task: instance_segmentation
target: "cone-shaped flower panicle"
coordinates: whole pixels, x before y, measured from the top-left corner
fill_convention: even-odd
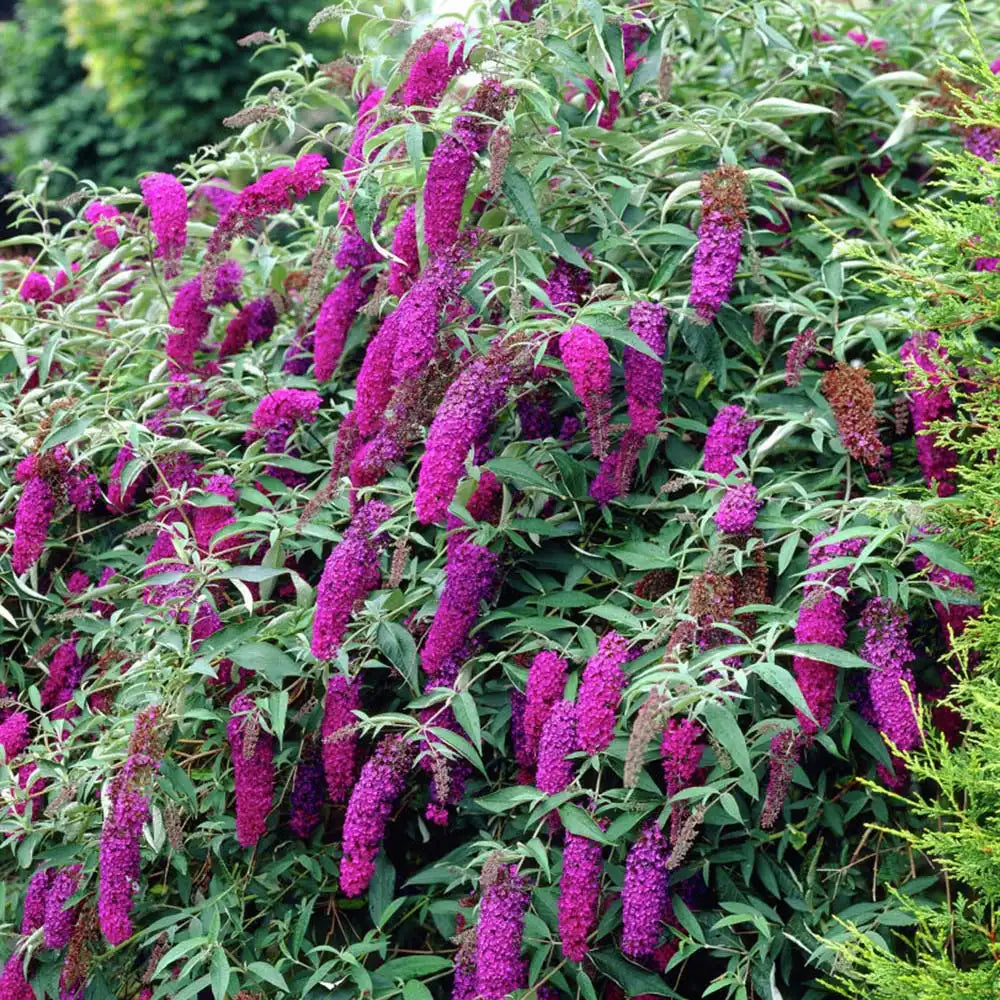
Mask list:
[[[360,709],[360,680],[335,673],[328,681],[324,704],[324,711],[321,730],[322,740],[322,757],[329,797],[334,803],[347,802],[356,779],[359,760],[357,720],[353,710]]]
[[[267,818],[273,803],[275,775],[273,759],[274,741],[272,736],[261,728],[256,706],[248,694],[240,693],[230,703],[230,716],[226,730],[231,750],[235,786],[237,841],[243,847],[253,847],[266,831]]]
[[[466,459],[471,449],[485,437],[498,411],[506,401],[507,389],[512,379],[509,365],[496,362],[488,357],[479,357],[467,366],[449,386],[429,429],[425,452],[420,467],[415,502],[416,513],[422,523],[443,520],[464,472]]]
[[[698,232],[698,243],[692,268],[691,287],[689,300],[701,322],[710,324],[722,306],[730,298],[741,255],[742,231],[746,213],[745,176],[741,168],[726,165],[704,174],[701,183],[702,217]]]
[[[583,404],[587,417],[592,449],[596,457],[603,459],[607,455],[610,412],[611,380],[610,355],[607,345],[598,333],[590,327],[580,324],[571,327],[561,335],[559,342],[560,354],[570,376],[574,391]]]
[[[164,273],[168,279],[176,276],[179,270],[179,262],[187,241],[187,229],[188,213],[186,192],[180,181],[169,173],[154,173],[142,179],[140,184],[144,201],[150,213],[150,226],[156,242],[156,256],[164,259]]]
[[[338,651],[355,606],[380,585],[379,553],[387,539],[380,527],[391,515],[391,509],[379,501],[371,501],[358,510],[351,524],[327,559],[317,593],[312,636],[312,652],[318,659],[331,660]]]
[[[482,1000],[503,1000],[515,991],[527,986],[527,967],[521,956],[524,921],[529,902],[528,886],[511,865],[497,872],[494,881],[484,889],[480,906],[479,922],[477,928],[476,976],[476,996]]]
[[[622,668],[628,659],[627,641],[616,632],[610,631],[600,640],[597,651],[588,661],[584,670],[577,699],[578,707],[578,733],[580,748],[589,754],[595,754],[607,748],[613,739],[618,706],[625,683],[625,675]]]
[[[662,921],[666,914],[669,900],[669,873],[667,866],[669,846],[661,830],[654,824],[649,824],[627,854],[622,895],[622,952],[633,958],[649,955],[656,949],[659,940]]]
[[[407,777],[414,755],[413,747],[402,738],[393,736],[383,739],[373,756],[364,766],[348,802],[343,831],[343,853],[340,870],[340,889],[348,897],[358,896],[366,890],[374,873],[375,863],[390,815],[398,799],[405,789]]]

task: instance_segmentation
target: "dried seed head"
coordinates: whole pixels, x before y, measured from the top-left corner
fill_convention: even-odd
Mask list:
[[[184,848],[183,821],[179,811],[174,805],[169,805],[164,812],[164,825],[168,842],[173,850],[180,852]]]
[[[672,849],[665,866],[670,870],[674,870],[681,865],[690,851],[707,810],[707,806],[703,803],[699,803],[694,809],[689,811],[677,828],[676,832],[673,837]]]
[[[309,309],[316,309],[322,297],[322,284],[330,267],[333,256],[333,232],[327,232],[318,240],[311,260],[306,287],[306,303]]]
[[[501,125],[493,132],[488,144],[488,152],[490,164],[488,187],[491,192],[498,192],[501,187],[512,144],[512,137],[510,129],[505,125]]]
[[[395,541],[391,563],[388,584],[391,589],[399,586],[408,564],[411,553],[411,549],[405,538],[401,537]]]
[[[237,39],[237,45],[243,47],[253,47],[275,41],[275,38],[269,32],[261,31],[256,31]]]
[[[674,74],[675,58],[673,54],[669,53],[664,53],[659,69],[657,86],[659,97],[664,101],[669,101],[672,89]]]
[[[667,700],[658,689],[654,689],[649,694],[636,716],[630,733],[624,768],[624,783],[627,788],[636,788],[644,762],[645,752],[650,742],[656,737],[663,725],[663,710]]]
[[[274,119],[282,114],[280,109],[272,105],[258,105],[243,109],[222,119],[222,124],[228,128],[242,128],[248,125]]]
[[[260,735],[260,722],[258,713],[255,711],[247,715],[243,732],[242,743],[242,753],[244,758],[248,760],[254,756]]]

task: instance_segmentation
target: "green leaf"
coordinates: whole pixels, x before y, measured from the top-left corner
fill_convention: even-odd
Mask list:
[[[231,972],[229,962],[224,948],[217,945],[213,952],[210,969],[211,986],[214,1000],[224,1000],[229,983]]]
[[[510,481],[523,487],[531,486],[541,490],[548,494],[559,495],[552,481],[544,477],[525,460],[508,456],[504,456],[487,461],[486,467],[492,471],[503,481]]]
[[[428,731],[455,750],[485,776],[486,771],[481,757],[473,745],[464,737],[448,729],[435,726],[429,726]]]
[[[402,991],[403,1000],[433,1000],[430,990],[422,983],[417,980],[411,979],[405,982]]]
[[[415,175],[419,178],[423,153],[423,136],[421,128],[418,124],[414,123],[407,126],[405,136],[405,144]]]
[[[459,691],[452,703],[452,707],[456,720],[468,736],[479,752],[482,753],[482,737],[480,721],[475,701],[468,691]]]
[[[264,582],[289,572],[287,568],[283,567],[249,566],[239,566],[230,568],[219,574],[222,579],[239,580],[249,582]]]
[[[393,899],[395,884],[395,868],[388,859],[384,851],[380,851],[376,859],[375,868],[368,892],[368,903],[369,913],[374,924],[379,927],[381,917]]]
[[[816,643],[796,643],[776,649],[776,654],[783,654],[806,657],[846,669],[860,669],[869,670],[873,667],[869,662],[850,652],[837,647]]]
[[[792,673],[772,661],[762,661],[752,665],[752,673],[783,697],[787,699],[795,708],[805,712],[811,716],[808,706]]]
[[[490,812],[499,813],[506,813],[516,806],[527,803],[533,804],[544,798],[545,794],[537,789],[526,786],[504,788],[491,794],[474,799],[477,805]]]
[[[680,331],[684,341],[698,362],[702,364],[715,380],[720,389],[724,388],[726,378],[725,359],[720,339],[714,326],[702,326],[683,319],[680,323]]]
[[[417,666],[417,651],[412,635],[401,625],[395,622],[383,621],[379,623],[376,635],[376,644],[388,662],[402,677],[414,693],[419,693],[419,680]]]
[[[962,560],[958,552],[950,546],[943,543],[927,540],[921,540],[913,544],[913,548],[925,556],[933,563],[950,572],[970,577],[974,576],[971,570]]]
[[[768,117],[773,116],[781,118],[818,114],[834,114],[833,108],[805,102],[800,102],[784,98],[770,97],[756,102],[750,107],[750,111],[759,113],[764,112]]]
[[[738,723],[731,706],[724,705],[716,701],[707,701],[702,706],[701,711],[709,728],[719,743],[730,755],[737,766],[746,774],[752,775],[752,767],[745,737]]]
[[[248,964],[247,969],[258,978],[285,992],[289,992],[289,988],[282,974],[270,964],[260,961],[255,961]]]
[[[571,833],[604,844],[611,844],[607,837],[591,814],[573,803],[567,803],[559,807],[558,812],[564,826]]]
[[[452,961],[440,956],[426,955],[412,955],[390,960],[381,964],[375,973],[376,978],[393,983],[397,980],[428,976],[452,968]]]
[[[286,677],[299,675],[300,669],[293,659],[283,651],[272,645],[262,642],[253,642],[242,645],[229,654],[236,664],[264,676],[271,682],[276,684]]]
[[[590,954],[599,969],[616,981],[626,992],[629,997],[635,997],[646,994],[677,998],[677,994],[667,986],[659,976],[630,962],[616,951],[603,949]]]

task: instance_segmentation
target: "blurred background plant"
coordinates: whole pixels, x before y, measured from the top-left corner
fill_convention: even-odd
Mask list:
[[[0,140],[0,170],[11,180],[43,159],[66,169],[52,180],[49,193],[57,198],[75,188],[74,176],[113,186],[133,184],[140,172],[167,169],[202,145],[219,141],[222,119],[240,108],[252,82],[286,64],[287,56],[277,49],[256,52],[239,47],[238,39],[279,26],[290,39],[304,39],[316,5],[312,0],[234,0],[222,3],[212,0],[152,0],[138,4],[122,0],[17,0],[13,19],[0,25],[0,112],[6,120],[6,133]],[[338,24],[328,23],[310,37],[310,51],[318,62],[333,60],[343,49],[344,37]]]

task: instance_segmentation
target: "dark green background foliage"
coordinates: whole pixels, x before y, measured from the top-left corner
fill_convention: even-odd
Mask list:
[[[316,6],[309,0],[282,3],[260,0],[233,2],[125,4],[63,3],[46,0],[19,0],[14,21],[0,25],[0,110],[18,130],[1,141],[2,169],[15,175],[45,158],[100,184],[129,185],[145,170],[165,170],[203,144],[216,143],[224,134],[220,120],[240,108],[250,85],[262,74],[284,65],[281,57],[270,51],[251,59],[252,50],[238,48],[236,40],[252,32],[281,27],[292,38],[303,39]],[[336,30],[314,36],[311,49],[319,62],[335,57],[340,49]],[[86,59],[103,69],[103,84],[87,80]],[[66,29],[67,9],[78,22],[79,37],[70,40]],[[73,187],[70,179],[60,179],[55,189],[65,194]]]
[[[785,354],[799,331],[816,331],[820,361],[874,362],[910,335],[891,288],[851,280],[908,240],[915,203],[927,193],[934,152],[959,145],[950,129],[924,114],[940,91],[933,78],[942,53],[974,54],[956,5],[906,0],[861,16],[822,4],[658,2],[645,65],[625,80],[618,27],[626,6],[549,2],[532,25],[483,23],[471,62],[517,87],[503,191],[479,220],[486,232],[466,294],[480,322],[447,329],[476,356],[494,339],[586,322],[608,340],[615,362],[615,421],[624,420],[620,367],[629,305],[653,297],[671,309],[662,437],[646,444],[634,493],[601,511],[587,493],[598,466],[585,439],[521,441],[512,404],[499,417],[489,466],[506,488],[499,526],[480,525],[476,539],[504,553],[504,585],[453,692],[423,696],[416,640],[440,599],[447,533],[412,516],[419,445],[366,495],[394,506],[388,532],[404,552],[401,577],[358,609],[337,663],[318,664],[308,650],[315,589],[325,559],[350,522],[346,486],[305,525],[298,518],[327,480],[336,430],[353,402],[355,376],[377,317],[359,317],[316,423],[295,440],[307,485],[289,489],[264,471],[274,459],[242,439],[257,401],[277,385],[316,388],[314,378],[281,373],[283,349],[316,313],[302,294],[293,294],[272,338],[227,361],[205,382],[209,403],[181,415],[182,437],[155,437],[144,425],[168,387],[163,347],[172,292],[149,267],[144,226],[103,257],[80,220],[52,221],[44,190],[17,203],[37,235],[23,243],[47,270],[80,262],[77,299],[42,314],[10,295],[0,305],[7,379],[0,391],[2,513],[10,518],[20,493],[13,470],[39,435],[106,473],[125,440],[149,460],[184,449],[240,486],[237,528],[254,540],[255,566],[205,560],[188,568],[197,589],[216,594],[224,628],[195,651],[189,632],[142,602],[142,573],[154,512],[148,500],[123,518],[71,515],[57,522],[38,568],[19,580],[2,560],[1,678],[37,709],[45,642],[77,632],[84,651],[119,651],[132,665],[108,715],[84,711],[55,754],[56,724],[38,715],[33,749],[55,805],[31,822],[0,816],[3,931],[12,942],[28,874],[40,862],[83,864],[88,899],[96,890],[101,784],[122,761],[135,710],[156,701],[172,724],[170,746],[156,784],[133,941],[115,951],[96,948],[89,998],[132,997],[159,934],[169,941],[153,981],[156,999],[257,990],[270,997],[448,997],[456,924],[495,850],[517,862],[534,887],[524,942],[532,981],[590,1000],[616,982],[630,994],[819,1000],[847,922],[906,958],[915,919],[905,900],[934,906],[947,896],[933,864],[892,831],[919,832],[924,819],[865,783],[889,757],[879,735],[853,707],[859,630],[833,656],[843,678],[832,724],[805,756],[776,830],[758,827],[771,736],[792,722],[802,698],[793,680],[791,638],[812,538],[826,528],[867,542],[851,567],[852,615],[874,593],[909,609],[922,687],[935,684],[943,650],[930,601],[937,594],[912,565],[919,548],[954,566],[959,533],[928,544],[912,536],[934,508],[915,463],[912,434],[891,429],[899,372],[874,371],[883,439],[893,447],[892,485],[873,482],[843,449],[814,364],[796,388],[785,387]],[[438,696],[451,699],[462,732],[451,748],[474,768],[466,796],[446,830],[427,829],[425,775],[415,769],[391,826],[368,898],[350,901],[337,892],[340,808],[306,845],[287,832],[287,791],[306,736],[317,733],[326,678],[338,669],[364,676],[367,747],[385,732],[419,733],[419,711]],[[653,746],[638,788],[623,788],[624,751],[637,711],[654,685],[667,691],[672,715],[697,719],[712,735],[703,783],[689,793],[706,808],[703,827],[675,883],[695,891],[678,907],[680,952],[665,974],[623,959],[618,899],[625,855],[642,822],[668,812]],[[596,759],[579,761],[578,781],[555,802],[518,782],[510,746],[510,690],[524,687],[523,655],[557,647],[578,671],[608,628],[619,629],[636,651],[613,745]],[[667,637],[687,615],[691,581],[707,569],[735,573],[752,555],[712,527],[720,492],[700,468],[703,434],[720,407],[737,401],[760,421],[746,460],[765,505],[758,520],[773,598],[738,644],[673,661],[663,655]],[[177,172],[189,188],[220,173],[252,177],[278,163],[273,149],[293,134],[339,163],[348,109],[310,59],[288,47],[290,64],[254,92],[258,104],[274,86],[280,117],[248,127]],[[276,738],[280,801],[255,852],[236,845],[226,703],[204,681],[224,656],[253,672],[250,688]],[[750,209],[736,293],[711,327],[694,325],[687,304],[702,172],[723,162],[746,169]],[[607,828],[604,913],[586,967],[562,961],[555,921],[562,849],[544,814],[558,804],[567,828],[594,832],[590,804]],[[238,245],[246,298],[296,290],[337,217],[337,171],[324,190]],[[461,99],[456,87],[430,121],[394,119],[375,145],[408,154],[379,156],[361,179],[355,209],[387,203],[387,230],[423,184],[429,154]],[[581,248],[592,252],[594,292],[579,311],[556,319],[537,304],[539,288],[558,256],[575,261]],[[396,22],[360,17],[361,73],[392,89],[402,43]],[[610,132],[563,94],[567,82],[590,78],[623,91],[623,114]],[[117,607],[110,622],[66,601],[65,579],[77,568],[96,578],[106,565],[120,571],[105,593]],[[94,327],[111,261],[132,269],[138,283],[104,330]],[[1000,47],[992,3],[973,4],[973,23],[988,51]],[[209,228],[193,223],[181,281],[198,273]],[[560,374],[553,406],[559,415],[579,413],[567,379]],[[843,38],[857,26],[888,42],[880,55]],[[38,951],[39,986],[55,981],[60,956]],[[643,597],[642,578],[666,570],[664,593]],[[146,218],[136,195],[117,193],[116,205]],[[40,358],[40,387],[24,391],[32,355]],[[869,246],[870,257],[847,254],[842,239]],[[470,191],[484,188],[490,164],[484,158]],[[101,679],[87,676],[80,704]]]

